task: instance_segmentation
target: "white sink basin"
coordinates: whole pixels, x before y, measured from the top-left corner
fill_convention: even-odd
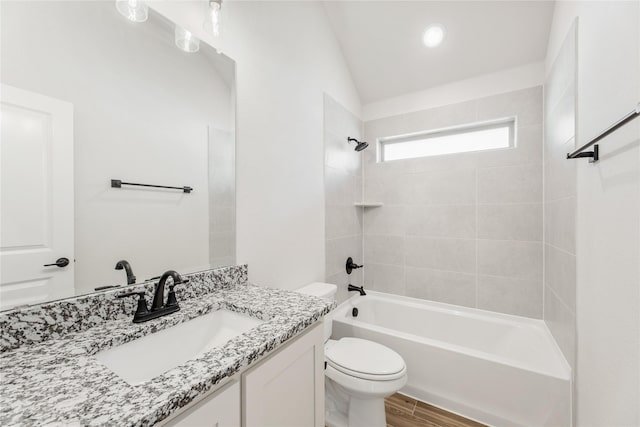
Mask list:
[[[98,360],[129,384],[136,385],[147,381],[190,360],[195,359],[211,349],[222,346],[235,337],[265,322],[252,317],[227,310],[222,309],[140,338],[122,345],[99,352],[95,356]]]

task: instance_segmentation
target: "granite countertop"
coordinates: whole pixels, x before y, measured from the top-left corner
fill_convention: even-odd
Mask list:
[[[179,302],[182,308],[179,312],[141,324],[133,324],[130,319],[116,320],[59,338],[20,347],[0,354],[0,378],[2,390],[0,397],[0,425],[101,425],[146,426],[156,423],[211,389],[217,384],[238,372],[304,330],[331,310],[334,304],[315,297],[245,283],[196,298]],[[134,386],[128,384],[93,357],[97,352],[222,308],[246,314],[266,322],[229,341],[225,346],[214,349],[145,383]]]

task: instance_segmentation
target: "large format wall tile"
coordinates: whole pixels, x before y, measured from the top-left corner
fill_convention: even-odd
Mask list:
[[[502,167],[486,168],[478,170],[478,199],[479,203],[538,203],[542,201],[542,165],[538,163],[539,164]]]
[[[543,223],[542,160],[543,156],[542,93],[541,86],[528,89],[382,119],[365,123],[364,133],[371,146],[364,152],[362,164],[365,200],[385,203],[382,207],[365,210],[363,217],[365,276],[365,286],[381,291],[456,304],[540,318],[542,314],[542,256]],[[385,137],[438,129],[516,116],[516,140],[513,148],[418,158],[379,163],[376,155],[377,141]],[[484,275],[481,299],[479,293],[479,274]]]
[[[532,88],[515,91],[509,93],[487,97],[478,100],[478,120],[491,120],[516,116],[520,126],[533,125],[542,123],[542,87],[538,86]]]
[[[478,279],[478,308],[512,314],[537,318],[542,318],[542,289],[540,280],[526,280],[502,277],[480,275]]]
[[[397,294],[539,318],[542,314],[543,214],[542,167],[543,155],[542,88],[535,87],[518,91],[372,121],[365,123],[364,134],[371,146],[363,153],[362,164],[365,201],[385,203],[382,207],[366,209],[363,216],[365,287]],[[513,148],[435,156],[378,163],[377,141],[381,138],[511,117],[516,117],[516,140]],[[484,276],[481,288],[479,275]]]
[[[406,208],[405,223],[405,235],[410,236],[443,237],[452,237],[473,239],[476,235],[476,205],[436,205],[434,206],[409,206]]]
[[[383,208],[373,208],[365,209],[363,218],[364,228],[364,233],[367,235],[375,234],[382,235],[394,235],[401,236],[404,234],[406,219],[406,213],[407,207],[403,205],[388,205]]]
[[[407,204],[474,204],[476,201],[476,171],[473,169],[463,169],[461,170],[454,170],[432,171],[414,174],[410,174],[408,179],[404,183],[407,187]]]
[[[472,307],[476,306],[476,278],[475,274],[471,274],[418,268],[406,267],[406,275],[405,292],[407,296],[432,300],[447,303]]]
[[[403,237],[399,236],[377,235],[366,235],[364,238],[364,263],[402,265],[404,262],[404,250],[405,242]]]
[[[325,227],[326,225],[325,233],[327,239],[332,239],[349,236],[362,236],[362,210],[355,207],[352,205],[330,205],[325,207]]]
[[[543,137],[543,128],[542,124],[533,124],[535,125],[518,126],[515,144],[515,149],[510,148],[506,149],[500,149],[477,152],[477,163],[479,167],[509,166],[529,164],[539,164],[541,160],[543,150],[541,142]]]
[[[477,207],[478,211],[478,237],[482,239],[515,240],[530,241],[541,241],[543,232],[542,221],[542,203],[536,204],[512,204],[480,205]]]
[[[499,240],[478,240],[478,273],[481,275],[487,275],[504,277],[516,279],[535,280],[540,284],[542,279],[542,267],[543,263],[542,242],[503,241]]]
[[[545,230],[544,236],[545,242],[575,255],[576,247],[576,196],[572,197],[545,202],[544,208]]]
[[[363,213],[361,208],[354,207],[354,203],[362,200],[362,154],[354,151],[353,146],[347,143],[347,137],[362,139],[362,122],[333,99],[325,95],[324,100],[324,144],[325,160],[324,171],[325,193],[325,280],[338,286],[337,301],[342,302],[348,297],[347,284],[362,285],[362,270],[357,270],[350,276],[346,275],[345,264],[347,257],[351,256],[358,262],[362,262],[363,257],[362,244],[362,235]]]
[[[472,273],[476,273],[476,240],[470,239],[436,238],[406,237],[404,246],[405,252],[405,263],[407,267],[418,267],[450,271],[459,272]],[[365,238],[365,248],[366,246],[366,236]]]
[[[364,277],[367,288],[372,290],[399,295],[405,295],[405,268],[401,265],[394,265],[367,263],[364,273]]]
[[[545,85],[544,174],[544,261],[545,268],[544,281],[544,319],[570,365],[575,368],[575,354],[576,266],[576,206],[577,160],[566,160],[566,154],[574,150],[575,146],[576,110],[576,29],[575,24],[568,34],[555,60]]]
[[[545,287],[544,315],[544,319],[569,364],[575,367],[576,339],[575,314],[567,307],[562,302],[549,287]]]
[[[345,267],[346,261],[348,257],[352,257],[357,262],[363,258],[362,247],[362,236],[352,236],[335,239],[326,240],[326,276],[328,277],[340,274],[346,274]]]
[[[557,297],[571,310],[575,313],[576,307],[576,256],[548,244],[545,247],[545,282],[546,286],[553,290]]]
[[[325,166],[325,205],[346,205],[353,206],[354,201],[360,200],[359,196],[362,190],[362,180],[358,173],[357,176],[350,172],[341,169],[337,169],[329,166]]]

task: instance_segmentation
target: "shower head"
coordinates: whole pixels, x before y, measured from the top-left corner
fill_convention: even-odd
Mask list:
[[[369,144],[366,142],[359,142],[355,148],[355,151],[361,151],[367,148]]]
[[[356,143],[355,151],[359,152],[367,148],[369,144],[367,142],[359,141],[358,140],[354,138],[348,137],[348,143],[354,142],[355,143]]]

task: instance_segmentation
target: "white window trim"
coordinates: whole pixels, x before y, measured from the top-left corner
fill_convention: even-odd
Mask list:
[[[489,151],[496,151],[512,149],[517,147],[517,116],[510,116],[510,117],[470,123],[448,127],[378,138],[376,142],[377,154],[377,162],[391,162],[431,157],[449,156],[450,155],[482,152]],[[416,139],[428,139],[450,135],[493,129],[502,127],[507,124],[510,129],[509,136],[510,134],[509,146],[501,148],[489,148],[470,151],[455,152],[422,156],[403,158],[404,159],[384,160],[384,145],[406,142],[412,141]]]

